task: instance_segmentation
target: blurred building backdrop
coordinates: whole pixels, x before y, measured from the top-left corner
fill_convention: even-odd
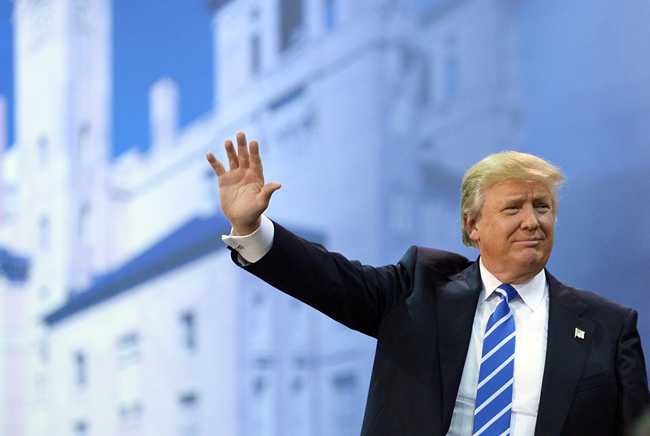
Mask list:
[[[230,230],[219,210],[216,181],[203,157],[209,149],[223,157],[221,143],[239,129],[260,140],[267,178],[285,185],[275,196],[267,215],[306,237],[370,264],[393,263],[412,244],[433,246],[475,257],[477,253],[462,246],[458,218],[459,183],[465,168],[488,153],[510,148],[539,154],[564,168],[569,180],[562,193],[555,249],[549,269],[564,282],[586,288],[640,311],[640,330],[647,350],[650,345],[650,301],[645,273],[650,262],[650,117],[649,3],[639,1],[613,3],[603,0],[241,0],[204,2],[202,10],[211,24],[213,102],[207,111],[181,124],[181,96],[178,83],[164,70],[148,90],[149,145],[115,154],[113,105],[123,97],[114,94],[114,55],[127,40],[113,33],[115,0],[16,0],[7,6],[14,55],[3,54],[0,75],[13,75],[10,99],[0,98],[0,435],[156,435],[345,436],[359,434],[376,341],[340,325],[245,274],[233,265],[218,236]],[[137,116],[132,106],[116,107],[121,117]],[[144,26],[155,26],[143,15],[134,17]]]

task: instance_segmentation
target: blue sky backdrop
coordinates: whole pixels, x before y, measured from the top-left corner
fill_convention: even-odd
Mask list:
[[[180,124],[184,125],[210,109],[213,100],[211,15],[206,0],[140,0],[136,1],[116,0],[113,4],[113,98],[112,131],[113,157],[134,146],[144,149],[149,145],[148,108],[148,87],[163,74],[177,81],[180,95]],[[12,0],[0,0],[0,92],[8,101],[8,107],[13,108],[13,42],[11,17],[13,5]],[[13,144],[13,113],[9,112],[9,145]]]
[[[12,5],[10,0],[0,0],[0,96],[4,96],[8,102],[8,106],[12,108],[13,94],[13,43],[11,21],[11,15]],[[8,127],[9,131],[9,144],[13,143],[13,113],[9,111]]]

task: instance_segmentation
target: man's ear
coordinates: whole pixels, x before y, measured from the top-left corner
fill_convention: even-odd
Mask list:
[[[478,243],[479,239],[479,233],[477,225],[478,225],[478,219],[471,218],[470,215],[465,215],[464,219],[466,231],[470,239],[476,243]]]

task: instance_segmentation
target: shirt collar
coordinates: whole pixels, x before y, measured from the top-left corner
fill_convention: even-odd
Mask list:
[[[547,285],[546,280],[545,270],[543,269],[528,282],[517,284],[510,284],[516,289],[524,304],[534,311],[539,307],[543,299]],[[484,265],[481,258],[479,257],[480,272],[484,290],[484,300],[487,300],[498,287],[502,284]]]

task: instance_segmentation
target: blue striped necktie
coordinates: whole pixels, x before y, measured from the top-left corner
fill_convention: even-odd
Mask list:
[[[483,339],[482,353],[476,397],[473,425],[473,436],[493,436],[508,435],[510,431],[510,426],[512,403],[515,348],[515,323],[509,303],[514,298],[518,295],[516,290],[509,284],[502,284],[494,291],[501,299],[488,321]]]

